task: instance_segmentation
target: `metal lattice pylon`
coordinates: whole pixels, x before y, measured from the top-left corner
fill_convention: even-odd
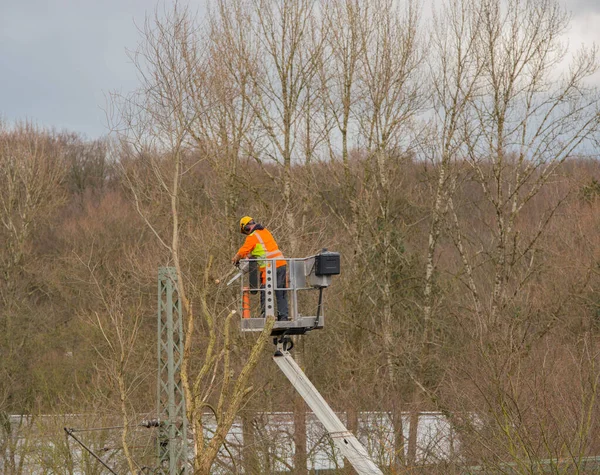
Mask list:
[[[158,447],[159,467],[157,473],[169,475],[189,474],[188,454],[187,421],[185,406],[185,400],[180,375],[184,348],[182,310],[177,283],[177,275],[174,267],[160,267],[158,271],[158,374],[157,391],[159,427]]]

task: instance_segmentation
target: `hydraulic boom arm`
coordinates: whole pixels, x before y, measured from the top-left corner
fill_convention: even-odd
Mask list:
[[[369,456],[365,448],[352,433],[348,431],[344,425],[294,360],[287,350],[279,348],[273,359],[278,366],[324,426],[331,437],[335,445],[354,468],[359,475],[383,475],[381,470],[376,466]]]

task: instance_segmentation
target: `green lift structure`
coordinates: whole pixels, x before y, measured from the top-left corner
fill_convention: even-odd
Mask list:
[[[158,271],[158,369],[157,392],[158,438],[157,436],[158,468],[155,473],[163,475],[185,475],[191,472],[189,463],[188,448],[187,420],[184,394],[180,376],[180,372],[183,359],[184,341],[182,314],[182,305],[179,296],[176,271],[174,267],[160,267]]]

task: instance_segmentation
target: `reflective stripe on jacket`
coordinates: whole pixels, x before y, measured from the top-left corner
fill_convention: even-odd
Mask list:
[[[263,270],[266,266],[266,259],[280,258],[284,257],[271,233],[265,228],[259,230],[255,230],[247,236],[243,246],[238,250],[238,254],[243,258],[257,259],[260,269]],[[276,260],[276,267],[280,267],[286,264],[285,260]]]

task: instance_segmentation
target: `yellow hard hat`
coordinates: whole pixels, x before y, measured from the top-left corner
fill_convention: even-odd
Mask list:
[[[249,223],[254,221],[252,217],[248,216],[245,216],[241,218],[239,223],[240,227],[240,232],[244,233],[246,225],[250,224]]]

